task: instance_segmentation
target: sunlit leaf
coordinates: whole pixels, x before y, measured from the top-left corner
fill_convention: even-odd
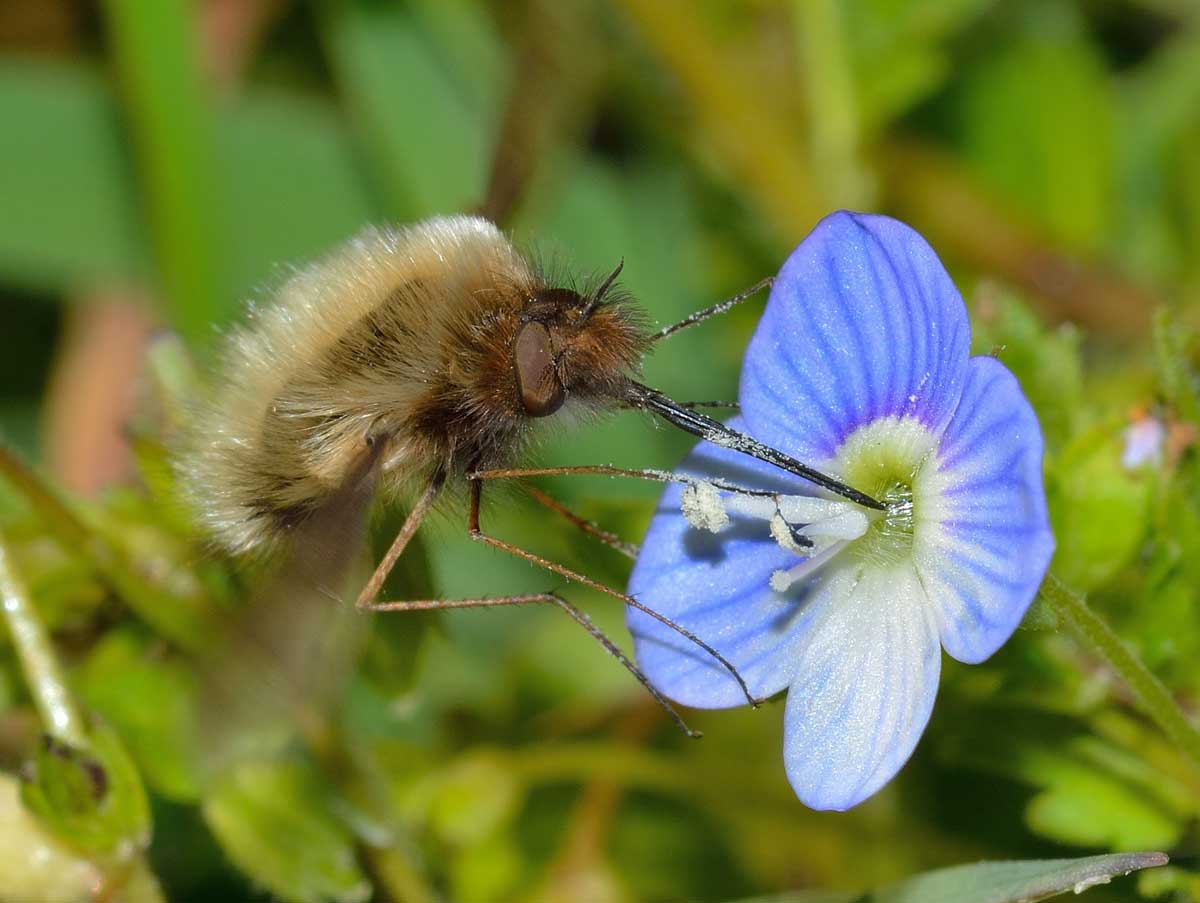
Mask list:
[[[125,855],[146,845],[150,838],[150,815],[148,802],[137,769],[114,731],[97,720],[90,726],[87,747],[72,745],[46,734],[23,777],[22,800],[50,831],[63,840],[87,852]]]
[[[515,837],[509,832],[498,832],[483,840],[472,844],[454,856],[451,872],[454,899],[501,903],[512,899],[517,882],[521,878],[525,862]],[[593,897],[578,897],[575,899],[596,899]]]
[[[432,774],[424,785],[414,791],[415,801],[426,797],[425,817],[436,834],[448,844],[466,846],[479,842],[513,817],[520,799],[520,790],[511,769],[500,757],[482,752],[452,763],[450,767]]]
[[[985,862],[948,868],[919,875],[865,894],[851,893],[832,894],[820,892],[759,898],[742,903],[1030,903],[1066,893],[1079,894],[1094,886],[1108,883],[1114,878],[1142,869],[1160,866],[1168,861],[1162,853],[1133,853],[1069,859],[1032,860],[1005,862]]]

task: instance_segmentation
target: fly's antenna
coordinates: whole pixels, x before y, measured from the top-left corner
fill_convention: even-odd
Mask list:
[[[592,295],[576,320],[576,325],[583,325],[603,300],[623,270],[625,260],[621,258],[615,268]]]
[[[778,467],[815,484],[848,500],[875,510],[886,510],[886,506],[872,497],[789,456],[696,410],[685,408],[660,392],[636,382],[631,382],[624,400],[629,406],[653,413],[675,426],[708,442],[742,453]]]
[[[689,315],[682,320],[668,326],[651,336],[650,342],[656,343],[684,329],[698,324],[712,317],[726,312],[738,304],[750,298],[765,288],[769,288],[773,283],[774,277],[768,276],[742,292],[732,297]]]

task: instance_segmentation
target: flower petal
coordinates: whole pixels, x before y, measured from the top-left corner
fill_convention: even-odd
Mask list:
[[[990,657],[1016,629],[1037,591],[1053,554],[1054,542],[1049,523],[1042,474],[1043,441],[1037,419],[1013,375],[993,357],[971,359],[959,407],[942,438],[935,468],[931,466],[915,493],[932,501],[922,509],[914,538],[915,563],[939,616],[942,643],[952,657],[973,664]]]
[[[742,413],[754,437],[815,465],[831,458],[844,439],[859,426],[883,417],[914,417],[939,435],[957,405],[968,356],[969,327],[961,297],[932,249],[913,229],[891,218],[841,212],[826,217],[791,255],[777,276],[765,311],[745,357],[740,393]]]
[[[785,711],[784,759],[788,778],[801,801],[812,808],[844,810],[871,796],[893,777],[910,756],[930,717],[940,675],[940,654],[936,622],[921,584],[911,565],[903,564],[890,569],[862,565],[849,559],[834,565],[822,574],[812,594],[809,629],[793,653],[798,657]]]
[[[739,671],[755,695],[765,697],[780,691],[790,683],[791,661],[786,652],[804,620],[802,586],[778,595],[768,587],[772,571],[793,566],[802,559],[772,541],[765,522],[732,513],[729,525],[717,535],[694,528],[680,512],[680,485],[666,488],[646,536],[629,583],[629,592],[642,602],[691,631],[722,653]],[[727,670],[697,646],[643,613],[630,609],[626,620],[634,640],[637,661],[652,683],[669,697],[686,705],[711,709],[745,704],[745,697]],[[681,465],[680,472],[711,478],[720,477],[746,487],[796,493],[804,482],[746,456],[701,442]],[[730,425],[741,429],[736,418]]]

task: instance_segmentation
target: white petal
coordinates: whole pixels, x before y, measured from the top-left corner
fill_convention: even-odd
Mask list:
[[[887,569],[867,567],[850,560],[832,563],[812,596],[813,620],[793,651],[797,658],[786,707],[784,757],[788,777],[800,800],[812,808],[842,810],[855,805],[879,790],[909,758],[930,716],[940,674],[940,649],[935,615],[911,563]]]

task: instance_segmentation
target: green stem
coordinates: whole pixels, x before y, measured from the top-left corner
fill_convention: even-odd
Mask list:
[[[220,194],[208,101],[201,72],[195,20],[198,4],[182,0],[108,0],[102,5],[107,27],[109,56],[115,63],[132,145],[136,156],[166,308],[174,325],[196,349],[211,345],[212,323],[232,297],[227,293],[220,239]]]
[[[55,537],[66,548],[82,548],[89,545],[90,531],[86,526],[14,451],[0,442],[0,477],[6,481],[22,496],[53,532]]]
[[[72,745],[83,747],[87,744],[84,724],[63,678],[47,632],[32,605],[26,588],[14,570],[10,550],[0,536],[0,598],[12,641],[17,652],[28,687],[47,733]]]
[[[1088,606],[1083,596],[1071,590],[1053,575],[1048,575],[1040,590],[1041,599],[1099,656],[1114,670],[1130,689],[1145,712],[1181,750],[1200,765],[1200,731],[1180,708],[1168,689],[1146,666],[1102,618]]]

